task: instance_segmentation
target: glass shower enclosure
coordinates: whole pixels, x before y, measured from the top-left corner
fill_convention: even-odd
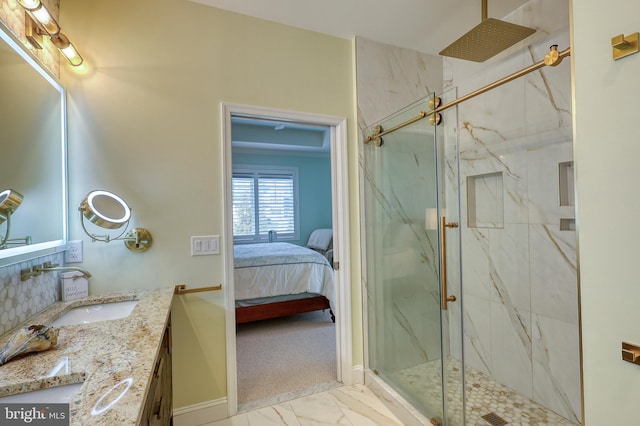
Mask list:
[[[364,274],[367,298],[367,336],[368,368],[396,391],[434,425],[464,425],[464,389],[462,359],[462,335],[460,266],[459,201],[457,191],[445,191],[445,180],[458,181],[457,141],[454,133],[448,144],[446,127],[436,125],[429,116],[382,136],[381,140],[375,140],[365,144],[363,155],[364,224],[365,256]],[[366,136],[376,131],[389,129],[431,110],[434,96],[429,96],[364,131]],[[443,101],[456,98],[453,92],[443,95]],[[454,107],[448,115],[456,114]],[[455,115],[450,122],[456,123]]]

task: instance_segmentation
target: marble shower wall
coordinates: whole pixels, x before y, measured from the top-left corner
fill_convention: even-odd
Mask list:
[[[442,89],[442,58],[357,37],[356,42],[356,58],[358,121],[360,131],[433,93],[439,93]]]
[[[423,142],[426,137],[429,143],[433,137],[423,132],[426,124],[418,133],[388,135],[387,144],[382,149],[360,143],[360,157],[361,193],[366,217],[362,228],[363,244],[366,251],[363,274],[363,286],[366,290],[369,327],[369,358],[371,368],[385,368],[388,372],[416,365],[440,356],[440,332],[437,319],[440,309],[430,310],[424,308],[434,296],[437,308],[437,280],[425,280],[426,276],[435,276],[437,265],[433,251],[437,248],[437,233],[424,230],[425,208],[436,195],[424,192],[425,182],[433,181],[434,171],[420,166],[433,161],[433,153]],[[367,127],[442,89],[442,59],[414,51],[356,38],[357,98],[360,141]],[[435,314],[436,320],[427,320]],[[392,138],[403,139],[400,143]]]
[[[573,172],[570,64],[568,59],[558,66],[544,68],[459,105],[456,129],[447,124],[447,132],[457,132],[460,152],[460,179],[464,340],[464,365],[482,372],[519,393],[573,421],[580,421],[580,384],[575,214],[573,195]],[[552,44],[558,44],[561,51],[569,46],[569,20],[568,3],[549,0],[532,0],[503,19],[538,29],[536,34],[485,63],[477,63],[448,58],[444,60],[445,89],[457,86],[458,95],[463,95],[542,59]],[[456,173],[447,173],[447,197],[456,197],[457,178]]]

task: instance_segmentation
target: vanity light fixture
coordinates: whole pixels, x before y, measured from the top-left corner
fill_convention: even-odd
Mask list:
[[[112,192],[101,190],[93,190],[82,201],[79,207],[82,228],[88,236],[92,238],[92,241],[99,241],[107,243],[113,240],[123,240],[126,247],[131,250],[137,252],[142,252],[148,250],[152,243],[152,237],[149,231],[144,228],[136,228],[128,232],[127,229],[132,216],[130,208],[122,198]],[[85,220],[105,229],[118,229],[124,226],[124,230],[114,238],[109,235],[96,235],[89,232],[85,225]]]
[[[0,225],[6,221],[7,223],[4,237],[0,238],[0,249],[6,248],[10,245],[27,245],[31,244],[31,237],[9,239],[11,220],[11,216],[21,204],[23,199],[23,195],[12,189],[7,189],[0,192]]]
[[[60,27],[48,10],[40,0],[18,0],[21,6],[27,11],[28,15],[32,17],[49,36],[57,35],[60,31]]]
[[[51,39],[52,43],[59,49],[63,56],[68,60],[71,65],[75,67],[79,66],[83,63],[83,59],[75,47],[63,33],[59,33],[55,36],[52,36]]]
[[[60,50],[62,54],[69,62],[73,66],[78,66],[83,63],[83,59],[77,50],[65,35],[61,31],[60,26],[40,0],[17,0],[26,11],[25,18],[25,34],[29,42],[35,49],[42,49],[42,35],[48,35],[53,45]]]

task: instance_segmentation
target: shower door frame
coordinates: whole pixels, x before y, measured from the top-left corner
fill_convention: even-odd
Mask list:
[[[437,123],[434,122],[433,140],[435,161],[435,194],[437,201],[437,252],[439,253],[437,271],[440,306],[439,324],[440,328],[440,357],[442,402],[443,425],[447,423],[449,412],[446,393],[445,362],[445,354],[449,353],[451,349],[445,347],[451,339],[450,323],[447,319],[448,315],[442,292],[443,267],[446,267],[441,260],[447,253],[443,252],[443,237],[449,227],[442,224],[446,214],[445,202],[445,191],[443,175],[445,160],[444,140],[439,140],[436,129]],[[360,241],[363,248],[362,263],[363,295],[362,299],[364,347],[365,383],[378,387],[378,380],[384,383],[377,390],[390,396],[395,399],[405,399],[391,385],[384,380],[374,378],[379,373],[371,367],[371,354],[370,349],[371,339],[377,338],[374,333],[370,333],[369,308],[367,302],[370,298],[368,274],[367,237],[367,220],[362,220],[361,225],[361,236]],[[426,419],[425,415],[413,406],[409,407],[404,406],[410,416],[400,419],[409,423],[434,420]],[[364,167],[360,167],[360,205],[366,208]],[[433,100],[433,96],[429,96],[404,108],[379,122],[381,123],[392,118],[397,114]],[[458,313],[460,317],[457,323],[459,333],[460,357],[460,364],[464,363],[462,356],[462,310],[461,305]],[[462,409],[462,424],[464,424],[464,409],[465,405],[463,368],[461,370],[461,383],[462,391],[460,405]],[[459,186],[459,181],[456,186],[457,199],[456,204],[456,213],[450,216],[456,220],[460,217]],[[455,245],[458,249],[457,254],[457,266],[459,270],[461,262],[460,241],[460,235],[457,231]],[[379,162],[381,153],[377,150],[374,154],[374,161]],[[413,118],[410,123],[402,123],[402,128],[420,120]],[[457,301],[460,306],[462,302],[460,290]],[[454,147],[457,163],[457,140]],[[364,152],[361,150],[361,157],[364,162]],[[406,413],[395,412],[401,417]],[[461,280],[459,271],[456,276]],[[367,144],[367,138],[361,137]],[[363,150],[365,146],[361,145],[359,149]],[[462,288],[459,281],[457,288]],[[457,107],[452,109],[457,112]]]
[[[500,79],[481,88],[453,100],[427,110],[421,112],[416,116],[407,120],[388,129],[368,135],[363,135],[363,140],[368,143],[388,134],[425,118],[429,118],[431,115],[439,113],[470,99],[480,95],[546,66],[556,66],[565,58],[571,55],[571,47],[561,51],[557,51],[557,45],[554,45],[545,59]],[[364,288],[363,307],[365,331],[365,365],[368,373],[371,371],[369,361],[370,360],[368,336],[369,325],[367,308],[366,303],[367,299],[366,292],[366,288]],[[366,283],[366,261],[363,257],[363,283]],[[366,239],[361,231],[363,246],[366,242]],[[362,198],[365,192],[361,190],[361,205],[364,205]],[[458,182],[458,197],[460,197],[460,182]],[[460,353],[463,354],[464,352],[461,340]],[[460,234],[458,234],[458,242],[460,245]],[[463,327],[462,318],[459,324]],[[582,412],[584,416],[584,406],[582,406]],[[464,358],[461,357],[462,361],[464,365]],[[391,395],[393,398],[398,396]],[[460,211],[457,216],[460,217]],[[581,392],[584,392],[581,386]]]

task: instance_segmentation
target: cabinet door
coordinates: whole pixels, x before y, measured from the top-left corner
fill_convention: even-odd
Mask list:
[[[163,341],[155,365],[140,425],[143,426],[168,426],[172,425],[172,367],[171,344],[171,323],[169,317],[169,322],[164,334]]]

